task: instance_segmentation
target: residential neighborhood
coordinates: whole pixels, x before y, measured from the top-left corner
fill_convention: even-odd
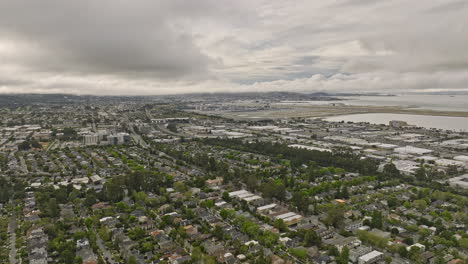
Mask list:
[[[418,127],[395,121],[387,125],[346,122],[330,122],[320,118],[301,118],[250,120],[224,118],[222,109],[219,115],[204,115],[205,109],[214,109],[223,103],[198,105],[185,99],[171,105],[162,102],[128,99],[102,99],[84,104],[70,102],[47,106],[35,104],[2,109],[0,133],[0,262],[40,264],[55,263],[170,263],[174,264],[187,263],[360,263],[443,263],[449,264],[468,263],[468,173],[468,133]]]

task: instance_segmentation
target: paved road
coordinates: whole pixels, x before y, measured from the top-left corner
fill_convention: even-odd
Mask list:
[[[135,140],[139,145],[140,143],[140,146],[144,148],[148,148],[149,146],[138,133],[136,133],[133,127],[134,126],[130,126],[131,134],[130,134],[134,141]]]
[[[21,155],[20,158],[20,165],[22,170],[25,174],[29,173],[26,162],[25,161],[23,157]]]
[[[54,140],[51,144],[50,143],[46,149],[46,153],[47,152],[52,149],[56,148],[56,144],[58,147],[59,143],[59,140]]]
[[[98,233],[97,233],[95,229],[94,231],[96,235],[96,242],[98,246],[102,252],[104,259],[107,262],[105,263],[115,264],[119,264],[115,261],[114,260],[112,254],[109,252],[107,248],[104,244]]]
[[[136,142],[139,144],[140,144],[140,146],[144,148],[148,148],[149,146],[143,139],[141,136],[135,133],[131,133],[131,136],[134,140]]]
[[[212,210],[217,217],[224,223],[238,231],[242,233],[243,233],[238,226],[234,225],[232,219],[229,219],[223,220],[221,216],[217,210]],[[271,250],[276,253],[281,253],[278,255],[282,255],[284,254],[288,255],[291,259],[295,260],[295,263],[303,264],[304,262],[301,260],[300,260],[286,251],[279,249],[278,252],[275,252],[276,251],[274,248],[270,248]],[[266,245],[265,247],[267,248]]]
[[[14,214],[10,217],[10,219],[8,229],[8,231],[10,235],[10,243],[9,262],[11,264],[15,264],[17,263],[16,256],[16,234],[15,229],[16,231],[16,218]]]
[[[171,135],[181,137],[185,136],[183,135],[185,134],[180,133],[176,133],[172,131],[171,131],[164,126],[165,125],[158,125],[157,127],[161,132]]]

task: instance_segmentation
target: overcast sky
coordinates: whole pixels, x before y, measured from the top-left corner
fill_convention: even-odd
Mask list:
[[[387,93],[449,91],[468,91],[468,0],[293,0],[289,1],[269,0],[85,0],[74,1],[54,0],[0,0],[0,93],[24,93],[28,92],[122,95],[233,91],[366,92],[375,91]]]

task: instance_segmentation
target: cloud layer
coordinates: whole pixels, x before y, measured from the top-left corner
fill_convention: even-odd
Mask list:
[[[286,1],[248,0],[225,1],[213,0],[186,1],[180,0],[105,0],[101,1],[87,0],[74,1],[46,0],[39,1],[17,0],[0,1],[0,93],[64,93],[114,95],[156,94],[229,91],[290,91],[311,92],[315,91],[358,92],[378,91],[386,93],[436,91],[468,91],[468,3],[463,0],[439,0],[417,1],[395,0],[384,1],[352,0],[319,1],[305,0]]]

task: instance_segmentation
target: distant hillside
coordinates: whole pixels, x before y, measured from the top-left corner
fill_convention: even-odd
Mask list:
[[[244,92],[242,93],[197,93],[167,96],[167,97],[178,98],[184,98],[198,100],[219,100],[224,101],[229,100],[270,100],[275,101],[292,100],[296,101],[311,100],[340,100],[337,98],[331,96],[331,95],[322,92],[318,93],[313,93],[309,94],[305,93],[287,92]]]
[[[129,96],[126,97],[122,96],[99,96],[85,95],[81,96],[77,95],[61,94],[0,94],[0,107],[16,107],[24,105],[59,104],[70,104],[90,102],[118,101],[127,101],[131,100],[133,101],[145,99],[145,97],[141,97]]]
[[[58,94],[0,94],[0,106],[5,107],[17,107],[22,105],[41,104],[67,104],[91,102],[120,101],[151,101],[155,99],[166,100],[183,100],[208,101],[206,100],[217,101],[248,100],[259,100],[282,101],[288,100],[295,101],[316,101],[339,100],[338,96],[389,96],[372,93],[365,94],[347,93],[336,93],[318,92],[308,93],[286,92],[254,92],[232,93],[225,92],[223,93],[195,93],[175,95],[145,96],[104,96],[82,95]]]
[[[80,97],[74,95],[52,94],[2,94],[0,97],[0,105],[5,106],[10,106],[28,104],[52,104],[61,103],[61,104],[72,101],[76,100]]]

